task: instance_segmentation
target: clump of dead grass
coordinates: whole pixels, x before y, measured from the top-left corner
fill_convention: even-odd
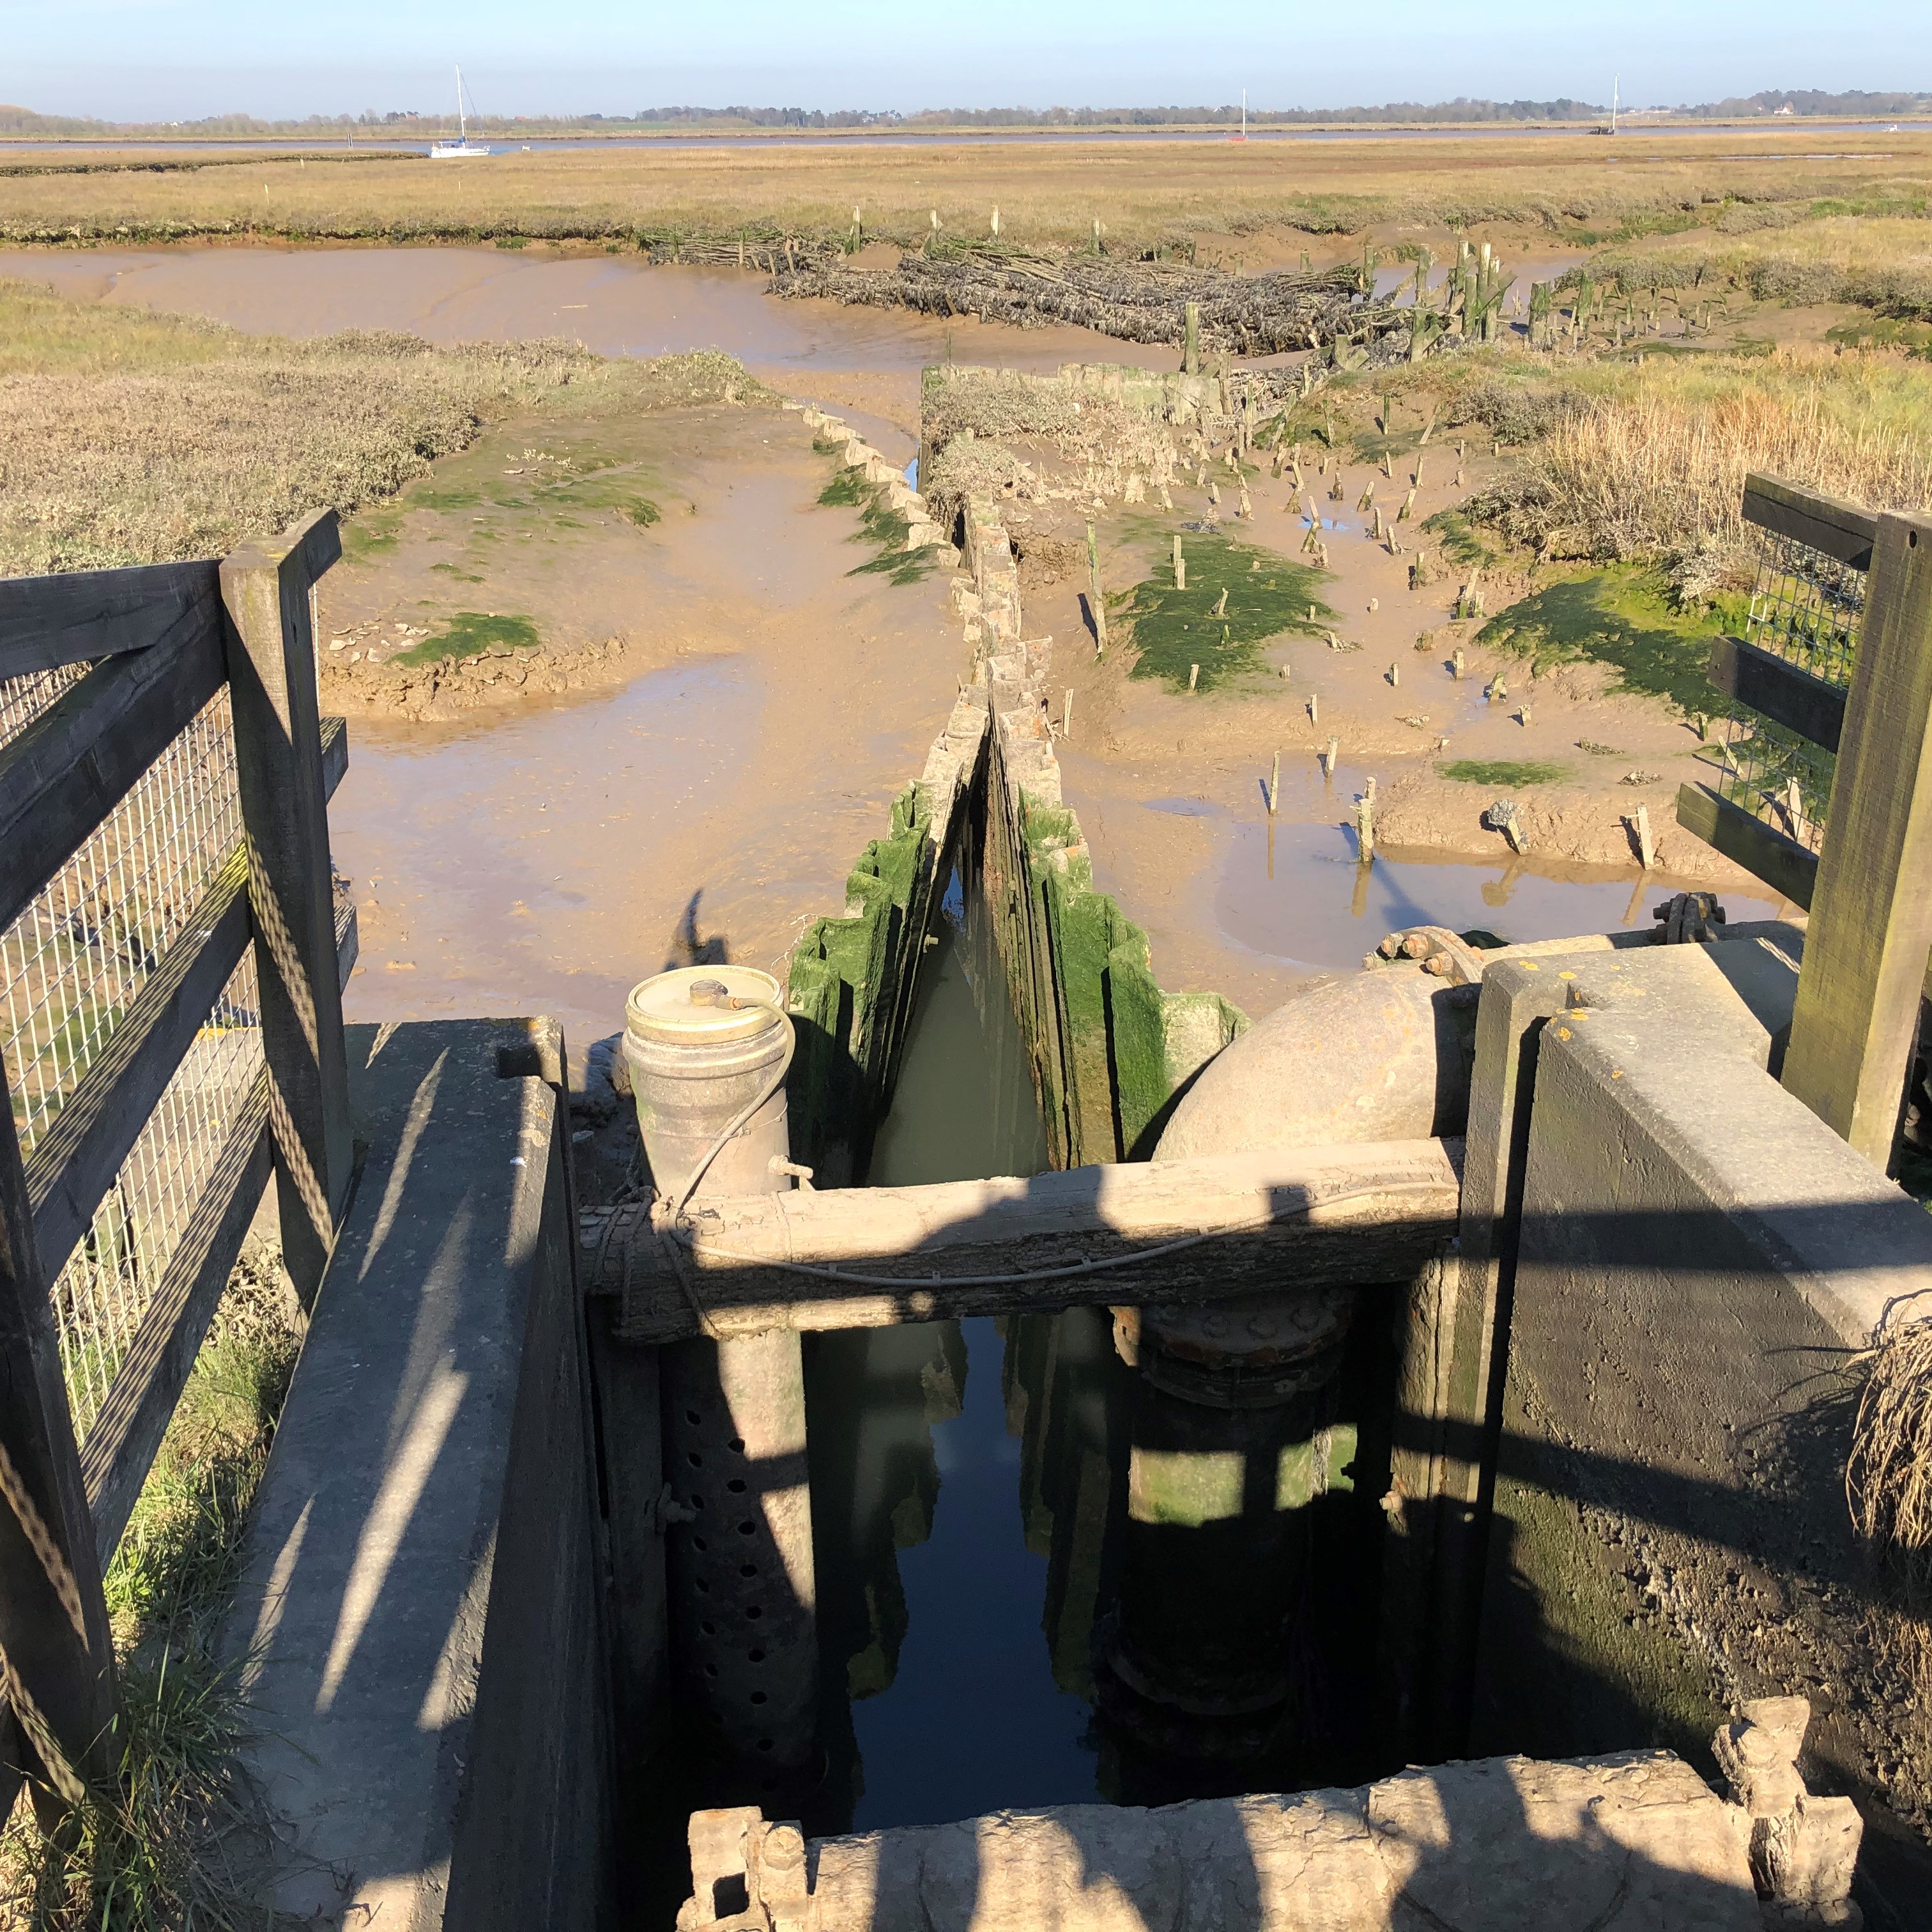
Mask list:
[[[216,324],[65,300],[27,284],[0,281],[0,575],[104,568],[219,554],[320,507],[349,512],[386,496],[512,411],[616,405],[649,409],[764,394],[736,361],[712,352],[635,363],[606,361],[573,344],[551,341],[434,346],[410,335],[362,332],[305,342],[244,335]]]
[[[247,1256],[232,1279],[104,1582],[116,1658],[118,1774],[110,1789],[89,1792],[53,1836],[42,1833],[24,1798],[0,1838],[0,1921],[49,1932],[178,1932],[178,1928],[253,1932],[279,1922],[248,1897],[272,1838],[268,1814],[238,1761],[250,1737],[249,1711],[220,1640],[241,1562],[243,1534],[293,1370],[298,1343],[278,1256],[264,1249]]]
[[[1846,1475],[1848,1499],[1857,1529],[1900,1582],[1907,1609],[1920,1613],[1932,1609],[1932,1320],[1901,1324],[1882,1338],[1864,1363],[1865,1373]]]

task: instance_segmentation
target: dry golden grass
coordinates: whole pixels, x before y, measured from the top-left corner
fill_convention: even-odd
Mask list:
[[[1870,1354],[1846,1480],[1853,1517],[1862,1533],[1898,1571],[1906,1588],[1907,1608],[1922,1611],[1932,1606],[1932,1323],[1923,1320],[1900,1324]]]
[[[535,343],[434,348],[410,336],[362,333],[304,342],[250,336],[208,322],[62,299],[26,284],[0,281],[0,574],[33,574],[217,554],[320,506],[348,511],[392,494],[441,454],[465,446],[487,422],[523,410],[657,406],[754,388],[736,363],[715,354],[610,363],[568,344]]]
[[[1504,359],[1488,391],[1472,385],[1465,405],[1490,421],[1544,416],[1547,430],[1521,454],[1515,473],[1477,500],[1471,512],[1552,556],[1704,558],[1708,580],[1722,580],[1722,558],[1744,548],[1739,509],[1744,478],[1752,470],[1771,472],[1880,508],[1922,508],[1932,504],[1932,367],[1902,358],[1796,346],[1765,357],[1604,364],[1567,372],[1517,356]]]
[[[1922,218],[1837,214],[1766,226],[1745,236],[1724,232],[1644,248],[1607,251],[1594,266],[1629,287],[1690,290],[1727,284],[1759,299],[1803,304],[1849,302],[1895,315],[1932,313],[1932,226]]]
[[[1816,136],[1730,130],[1719,136],[1625,137],[1612,144],[1582,136],[1354,139],[1330,142],[1184,142],[1140,137],[1035,144],[960,142],[903,147],[871,143],[518,152],[454,170],[422,162],[278,162],[172,172],[22,175],[8,179],[0,238],[58,242],[224,234],[342,238],[520,236],[618,240],[736,234],[748,226],[808,236],[844,236],[856,205],[870,234],[908,243],[926,235],[933,208],[952,233],[984,235],[993,206],[1001,210],[1003,238],[1018,244],[1082,245],[1099,218],[1114,246],[1137,248],[1171,236],[1284,224],[1319,233],[1354,232],[1374,223],[1486,225],[1599,237],[1624,226],[1719,220],[1729,206],[1835,200],[1849,205],[1923,208],[1932,164],[1932,136],[1857,136],[1846,154],[1816,156]]]

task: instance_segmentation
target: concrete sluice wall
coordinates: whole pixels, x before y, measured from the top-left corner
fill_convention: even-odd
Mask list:
[[[800,1036],[789,1095],[794,1157],[814,1167],[819,1185],[844,1185],[862,1172],[872,1135],[890,1104],[928,936],[954,870],[991,912],[996,945],[1042,1105],[1052,1164],[1058,1168],[1148,1157],[1169,1106],[1196,1072],[1246,1024],[1244,1015],[1217,994],[1165,994],[1151,976],[1147,940],[1111,896],[1096,892],[1076,817],[1063,802],[1046,697],[1052,639],[1025,640],[1012,548],[991,502],[976,499],[962,521],[972,588],[956,579],[954,599],[976,662],[921,775],[893,804],[889,835],[870,844],[850,876],[844,910],[808,928],[792,955],[788,1005]],[[876,480],[884,460],[855,437],[844,460]],[[829,437],[843,433],[836,419],[808,412],[807,424]],[[908,548],[938,542],[933,526],[913,524]],[[1199,388],[1210,378],[1174,379]]]
[[[1847,1894],[1858,1837],[1850,1800],[1811,1798],[1792,1768],[1807,1714],[1802,1699],[1764,1700],[1713,1741],[1731,1776],[1728,1803],[1671,1753],[1642,1750],[1567,1762],[1506,1758],[1414,1770],[1364,1788],[1191,1801],[1156,1809],[1076,1805],[1004,1812],[935,1826],[807,1840],[795,1824],[768,1822],[754,1808],[698,1812],[689,1822],[692,1894],[678,1913],[677,1932],[1403,1932],[1424,1927],[1482,1932],[1535,1928],[1654,1928],[1654,1932],[1753,1932],[1769,1925],[1856,1924]]]

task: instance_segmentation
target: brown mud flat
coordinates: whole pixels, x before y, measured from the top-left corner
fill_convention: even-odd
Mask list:
[[[773,301],[763,272],[664,265],[574,248],[392,247],[211,244],[160,248],[0,249],[0,275],[50,284],[62,296],[207,316],[248,332],[310,337],[355,329],[394,330],[437,343],[566,338],[603,355],[648,356],[706,346],[729,352],[775,389],[832,409],[862,410],[890,422],[905,436],[908,458],[918,438],[920,369],[951,359],[1050,371],[1069,362],[1136,363],[1146,352],[1089,329],[1065,326],[1021,330],[968,316],[946,321],[907,311],[853,308],[826,300]]]
[[[530,418],[497,426],[384,506],[347,526],[344,561],[320,586],[324,705],[353,716],[396,716],[431,721],[532,697],[619,688],[635,676],[685,657],[712,655],[757,618],[744,608],[742,563],[730,536],[739,493],[809,500],[830,474],[824,460],[804,452],[797,418],[768,404],[558,420]],[[752,511],[761,518],[782,514],[775,503]]]
[[[1448,566],[1421,519],[1463,502],[1496,467],[1486,445],[1458,460],[1454,434],[1428,445],[1402,556],[1370,538],[1372,515],[1354,508],[1371,480],[1390,514],[1408,494],[1414,456],[1396,458],[1394,480],[1342,446],[1341,502],[1330,498],[1336,469],[1317,475],[1319,445],[1303,446],[1306,488],[1298,500],[1291,478],[1250,475],[1250,518],[1237,515],[1230,473],[1220,468],[1220,506],[1185,477],[1172,486],[1173,514],[1118,506],[1094,518],[1104,582],[1112,594],[1170,572],[1171,530],[1180,522],[1184,548],[1214,532],[1298,563],[1310,496],[1324,518],[1330,568],[1318,595],[1334,611],[1334,636],[1280,636],[1262,647],[1266,670],[1213,691],[1188,692],[1134,675],[1131,646],[1097,653],[1085,606],[1085,510],[1064,500],[1006,503],[1002,512],[1018,548],[1028,633],[1054,638],[1054,718],[1072,692],[1073,731],[1059,748],[1064,788],[1093,850],[1096,879],[1148,930],[1162,985],[1214,988],[1253,1012],[1274,1006],[1309,971],[1352,967],[1389,926],[1418,921],[1492,927],[1516,940],[1649,924],[1651,904],[1687,886],[1719,891],[1736,916],[1771,916],[1778,904],[1766,888],[1675,823],[1678,783],[1708,777],[1694,730],[1660,700],[1614,691],[1615,673],[1588,663],[1532,678],[1523,658],[1474,644],[1482,624],[1451,614],[1469,571]],[[1452,780],[1440,767],[1461,761],[1561,766],[1562,779],[1526,786]],[[1376,866],[1355,866],[1354,802],[1376,778]],[[1523,807],[1524,854],[1483,820],[1498,796]],[[1522,579],[1491,571],[1483,580],[1492,614],[1522,593]],[[1638,866],[1634,820],[1647,807],[1655,849],[1649,874]],[[1412,589],[1409,565],[1426,549],[1433,580]],[[1264,797],[1278,753],[1282,789],[1272,820]],[[1458,884],[1440,868],[1460,861],[1469,876]],[[1051,452],[1025,450],[1050,475]],[[1323,769],[1331,739],[1339,763]]]
[[[331,808],[335,855],[358,908],[362,954],[345,997],[350,1018],[393,1020],[499,1010],[553,1013],[578,1042],[620,1029],[629,986],[670,965],[729,960],[779,971],[804,923],[844,904],[845,877],[945,722],[966,658],[945,609],[943,575],[908,584],[852,570],[873,557],[854,509],[817,502],[834,471],[793,412],[722,408],[568,429],[652,466],[664,517],[646,529],[607,524],[520,536],[510,511],[404,508],[393,551],[345,561],[325,584],[324,646],[341,619],[448,593],[424,562],[440,530],[463,561],[472,515],[496,526],[482,608],[508,610],[513,589],[560,637],[563,611],[591,638],[622,622],[626,647],[580,691],[516,697],[459,716],[397,718],[366,716],[352,730],[350,770]],[[508,448],[541,446],[523,424],[438,470],[425,489],[460,494]],[[359,676],[373,694],[389,674],[355,664],[329,674],[325,696]],[[576,661],[567,652],[543,670],[568,681]]]

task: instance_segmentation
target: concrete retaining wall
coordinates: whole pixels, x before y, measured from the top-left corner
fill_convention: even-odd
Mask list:
[[[1495,1248],[1508,1358],[1492,1440],[1493,1508],[1469,1733],[1474,1749],[1567,1754],[1647,1741],[1708,1765],[1702,1740],[1744,1700],[1783,1688],[1806,1694],[1818,1711],[1805,1761],[1815,1787],[1852,1796],[1868,1818],[1866,1883],[1932,1909],[1932,1868],[1916,1831],[1926,1824],[1928,1761],[1913,1660],[1922,1639],[1892,1608],[1851,1526],[1843,1484],[1856,1398],[1852,1360],[1888,1318],[1932,1307],[1932,1220],[1782,1089],[1767,1068],[1789,1016],[1798,940],[1788,931],[1783,945],[1723,944],[1498,963],[1484,976],[1466,1184],[1506,1204]],[[1526,1134],[1485,1101],[1505,1060],[1523,1066],[1531,1091]],[[1465,1269],[1464,1291],[1480,1298],[1480,1267]]]
[[[976,589],[961,598],[969,627],[981,627],[976,688],[986,690],[991,720],[980,881],[1031,1060],[1054,1165],[1063,1167],[1149,1157],[1172,1103],[1201,1066],[1246,1024],[1244,1015],[1216,994],[1165,994],[1152,976],[1147,939],[1111,897],[1094,889],[1090,859],[1075,814],[1064,804],[1045,689],[1050,668],[1052,639],[1025,640],[1010,542],[992,503],[974,499],[966,509],[967,558]]]

